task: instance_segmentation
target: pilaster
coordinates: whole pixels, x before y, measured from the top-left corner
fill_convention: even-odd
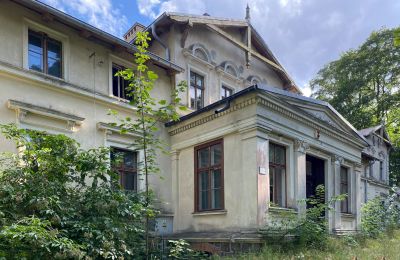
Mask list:
[[[295,143],[295,198],[297,199],[296,206],[300,214],[303,214],[306,209],[305,199],[306,201],[306,151],[310,148],[308,143],[303,140],[296,140]]]
[[[333,177],[334,183],[333,181],[334,192],[333,196],[337,196],[340,195],[340,173],[341,165],[342,165],[344,161],[343,157],[335,155],[333,157]],[[333,229],[336,230],[341,228],[341,202],[337,200],[334,204],[333,221]]]

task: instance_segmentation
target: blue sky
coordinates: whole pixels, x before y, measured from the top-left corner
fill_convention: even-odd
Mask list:
[[[136,21],[146,25],[150,23],[160,14],[165,11],[183,12],[201,15],[206,12],[213,16],[232,18],[244,18],[246,4],[250,4],[251,12],[251,20],[256,29],[264,38],[271,49],[299,86],[303,88],[306,95],[310,92],[307,84],[325,64],[340,57],[341,53],[349,49],[358,47],[373,30],[378,30],[385,27],[389,28],[400,26],[400,0],[136,0],[41,0],[41,1],[108,32],[119,37]]]

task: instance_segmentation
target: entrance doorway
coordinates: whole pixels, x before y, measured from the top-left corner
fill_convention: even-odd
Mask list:
[[[316,189],[318,185],[324,185],[325,189],[326,188],[325,181],[325,177],[324,160],[318,158],[310,155],[306,155],[306,197],[309,198],[313,196],[314,198],[317,194],[316,193]],[[321,202],[325,202],[325,195],[321,198]]]

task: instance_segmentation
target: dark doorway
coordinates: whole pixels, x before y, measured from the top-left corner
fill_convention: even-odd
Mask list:
[[[316,189],[318,185],[325,185],[324,161],[324,160],[314,157],[310,155],[306,155],[306,197],[308,198],[317,196],[316,195]],[[325,201],[325,197],[321,198],[321,202]]]

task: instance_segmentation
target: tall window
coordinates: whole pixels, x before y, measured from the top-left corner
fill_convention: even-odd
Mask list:
[[[373,171],[374,167],[374,163],[375,163],[374,161],[370,161],[369,166],[369,176],[370,178],[374,178],[374,169]]]
[[[383,161],[380,161],[380,180],[383,181],[384,179],[384,172]]]
[[[347,194],[347,197],[341,201],[341,212],[344,213],[350,213],[349,201],[349,182],[348,184],[349,177],[348,172],[348,168],[344,167],[341,167],[340,170],[340,193],[343,194]]]
[[[196,147],[195,150],[195,211],[203,211],[224,209],[223,162],[223,140],[218,140]]]
[[[111,159],[112,167],[119,175],[120,184],[123,189],[131,191],[137,191],[137,153],[133,151],[126,150],[117,148],[111,148]]]
[[[286,200],[285,196],[286,192],[286,148],[282,146],[273,143],[269,143],[269,165],[270,187],[270,202],[274,205],[282,207],[286,207]]]
[[[233,90],[230,88],[224,85],[222,85],[221,90],[221,99],[223,99],[232,95],[233,94]]]
[[[200,109],[204,107],[204,77],[194,72],[190,71],[190,106],[191,108],[196,110]]]
[[[28,63],[29,69],[41,72],[57,77],[62,78],[62,43],[49,37],[44,33],[35,32],[29,29],[28,34]]]
[[[113,96],[128,100],[132,100],[132,95],[129,91],[129,81],[125,80],[124,78],[120,76],[116,76],[115,74],[120,71],[125,70],[125,67],[112,63],[112,80]]]

